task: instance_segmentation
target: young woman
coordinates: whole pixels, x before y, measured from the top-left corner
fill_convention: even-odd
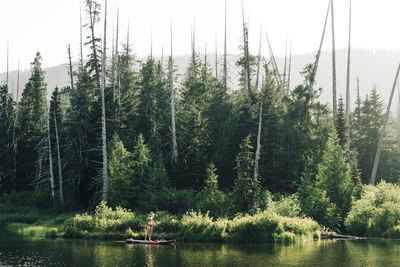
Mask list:
[[[154,226],[158,225],[154,222],[154,213],[152,212],[150,212],[147,218],[147,224],[145,238],[146,241],[148,236],[148,240],[152,242],[151,237],[153,226]]]

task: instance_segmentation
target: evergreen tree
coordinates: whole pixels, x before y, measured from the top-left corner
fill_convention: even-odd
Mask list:
[[[344,151],[348,151],[349,149],[349,133],[348,124],[345,115],[344,105],[344,101],[343,98],[339,98],[339,102],[338,111],[335,123],[337,135],[338,135],[339,143]]]
[[[180,145],[179,160],[179,173],[174,182],[177,187],[186,187],[199,188],[203,181],[202,176],[207,164],[207,156],[206,152],[209,145],[207,138],[207,120],[202,113],[206,105],[206,93],[207,89],[205,84],[201,77],[201,63],[196,54],[187,71],[182,90],[182,100],[178,103],[177,122],[177,140]]]
[[[108,165],[110,185],[109,183],[109,203],[113,206],[120,206],[130,208],[132,208],[131,202],[132,203],[135,191],[134,192],[133,179],[132,181],[134,175],[133,170],[132,154],[127,150],[117,134],[114,134],[109,147],[109,161]]]
[[[7,85],[2,85],[0,88],[0,192],[9,192],[13,189],[14,185],[15,172],[14,165],[14,142],[13,138],[14,122],[14,105],[13,100],[11,96],[8,92],[8,88]]]
[[[233,204],[236,210],[240,212],[247,212],[250,210],[254,195],[256,192],[256,188],[259,184],[255,184],[253,177],[252,178],[254,163],[253,148],[250,141],[250,135],[248,135],[242,142],[240,145],[240,151],[238,154],[236,159],[237,163],[236,169],[238,178],[235,181],[234,187],[232,191],[232,198]]]
[[[350,165],[345,161],[345,156],[334,129],[329,136],[321,163],[318,165],[318,169],[314,182],[308,177],[303,178],[303,182],[298,192],[303,203],[303,208],[308,215],[313,217],[322,224],[334,229],[342,228],[346,216],[351,206],[353,189],[354,185],[350,176]]]
[[[283,163],[286,161],[283,153],[285,144],[284,143],[284,125],[285,109],[282,100],[282,91],[275,83],[272,71],[271,71],[266,64],[264,67],[265,73],[262,91],[263,102],[262,135],[261,141],[262,145],[260,167],[261,184],[273,192],[278,192],[284,190],[285,183],[284,176]]]
[[[37,150],[39,142],[44,136],[46,132],[46,96],[47,90],[45,81],[44,83],[45,74],[41,66],[41,56],[38,51],[31,68],[31,76],[25,86],[19,106],[19,119],[17,161],[16,190],[26,190],[32,188],[32,183],[35,178],[40,167],[39,165],[39,155]]]
[[[284,119],[286,132],[285,141],[286,145],[284,153],[286,154],[286,160],[284,169],[287,173],[282,177],[284,180],[284,188],[289,189],[292,193],[297,188],[299,180],[306,165],[315,170],[317,165],[321,160],[322,154],[331,125],[327,106],[320,104],[317,100],[322,89],[316,90],[311,87],[313,66],[308,64],[302,74],[304,77],[304,84],[297,86],[287,100],[287,114]]]
[[[124,143],[129,147],[133,147],[133,141],[138,132],[136,128],[135,128],[138,110],[139,100],[139,92],[138,88],[139,78],[139,74],[134,69],[135,63],[136,63],[134,54],[132,54],[129,44],[127,44],[119,56],[117,62],[118,64],[117,69],[119,80],[119,84],[118,89],[119,93],[117,107],[118,116],[119,134]]]
[[[203,213],[209,212],[211,217],[216,217],[223,216],[226,212],[227,207],[226,203],[226,196],[223,192],[219,190],[218,181],[218,174],[217,176],[216,171],[215,165],[211,162],[208,166],[206,173],[207,175],[205,181],[205,185],[202,190],[198,193],[197,198],[197,206],[199,210]]]
[[[96,154],[94,150],[96,146],[96,121],[93,117],[93,92],[96,85],[95,81],[90,75],[85,66],[77,75],[76,90],[70,92],[70,106],[68,110],[65,124],[66,138],[65,154],[66,156],[66,177],[69,177],[69,181],[66,181],[68,189],[68,193],[72,195],[75,200],[86,206],[91,199],[93,192],[92,180],[96,175],[96,168],[94,162]]]

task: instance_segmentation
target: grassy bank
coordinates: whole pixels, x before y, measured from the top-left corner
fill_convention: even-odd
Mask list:
[[[180,216],[172,215],[166,212],[156,212],[155,220],[158,225],[154,229],[152,239],[167,239],[171,238],[183,241],[210,242],[290,242],[318,237],[321,229],[317,223],[311,219],[298,217],[292,218],[281,216],[270,210],[266,210],[253,215],[238,215],[231,219],[222,218],[214,219],[208,215],[192,211]],[[114,239],[119,240],[131,237],[140,239],[144,238],[146,221],[146,215],[133,212],[119,207],[112,209],[103,203],[98,205],[93,213],[86,213],[74,215],[63,215],[53,218],[39,219],[32,223],[7,223],[8,230],[24,235],[46,237],[81,238]]]

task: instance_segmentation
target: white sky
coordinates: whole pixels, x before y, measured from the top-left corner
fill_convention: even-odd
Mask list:
[[[218,50],[222,53],[224,22],[224,0],[108,0],[109,11],[108,22],[109,49],[111,46],[111,36],[112,24],[118,6],[120,11],[120,39],[125,38],[128,21],[130,21],[130,39],[133,44],[135,52],[140,56],[149,55],[151,32],[153,32],[153,53],[160,55],[162,44],[165,51],[169,51],[169,26],[172,19],[174,36],[174,55],[190,54],[190,30],[195,19],[196,27],[196,47],[202,53],[207,42],[208,52],[214,52],[216,33],[218,37]],[[79,6],[84,4],[84,0],[0,0],[0,73],[6,69],[6,51],[7,39],[10,43],[10,69],[16,69],[19,58],[22,68],[29,68],[29,63],[33,60],[36,50],[42,53],[44,67],[52,66],[67,62],[66,45],[70,42],[74,59],[78,60],[79,48]],[[325,15],[329,0],[244,0],[245,18],[249,19],[251,51],[257,54],[260,32],[260,25],[267,29],[276,55],[284,55],[286,38],[292,42],[294,54],[317,51]],[[400,24],[400,0],[352,0],[352,46],[362,48],[399,50],[400,45],[400,36],[397,31]],[[235,54],[241,41],[241,0],[227,0],[228,32],[228,53]],[[335,14],[336,48],[347,46],[348,14],[349,0],[334,0]],[[329,22],[323,50],[329,50],[331,46]],[[264,44],[263,51],[267,55],[267,48]],[[265,34],[263,34],[263,42],[265,45]],[[98,32],[102,31],[102,22]]]

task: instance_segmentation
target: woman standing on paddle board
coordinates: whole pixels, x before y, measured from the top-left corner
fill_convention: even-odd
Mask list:
[[[147,227],[145,237],[145,241],[146,239],[147,241],[147,235],[149,239],[148,239],[149,241],[153,241],[151,239],[152,229],[154,224],[154,226],[158,225],[154,222],[154,213],[152,212],[150,212],[147,218]]]

